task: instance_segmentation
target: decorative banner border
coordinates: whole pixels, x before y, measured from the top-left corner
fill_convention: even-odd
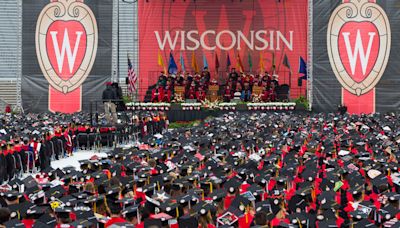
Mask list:
[[[52,0],[49,4],[45,6],[38,17],[36,29],[36,51],[39,64],[44,76],[49,83],[48,108],[51,112],[73,113],[82,111],[82,85],[91,71],[97,54],[98,38],[98,32],[97,23],[94,15],[90,8],[82,2],[84,0]],[[61,43],[56,47],[53,40],[53,47],[57,60],[50,58],[50,48],[47,43],[47,39],[51,32],[49,29],[55,23],[60,21],[65,23],[59,26],[63,26],[67,23],[75,21],[81,24],[84,30],[84,38],[86,46],[75,47],[71,45],[78,45],[80,42],[72,43],[73,37],[62,34],[57,34],[65,36]],[[70,61],[76,61],[76,55],[83,51],[84,55],[80,63],[72,62],[73,66],[77,65],[78,67],[71,77],[65,78],[57,72],[57,67],[52,63],[56,62],[60,65],[66,65],[64,59],[67,58],[67,62],[71,65]],[[68,33],[67,27],[65,27],[65,33]],[[63,43],[68,41],[68,44]],[[74,57],[69,56],[74,54]]]

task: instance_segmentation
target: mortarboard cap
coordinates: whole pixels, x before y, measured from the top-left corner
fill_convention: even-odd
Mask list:
[[[241,182],[236,178],[233,178],[229,180],[224,184],[224,188],[230,193],[234,193],[236,190],[237,189],[241,186]]]
[[[187,228],[198,227],[198,221],[196,217],[188,216],[183,216],[178,219],[178,224],[180,228]]]
[[[57,207],[59,208],[55,208],[54,211],[56,215],[56,217],[61,218],[70,218],[70,214],[72,211],[72,209],[71,208],[63,207]]]
[[[5,227],[16,228],[20,228],[18,227],[24,228],[25,226],[23,222],[18,219],[13,219],[5,223],[4,224]]]
[[[11,190],[13,191],[2,192],[0,195],[7,199],[7,200],[12,201],[17,200],[17,199],[22,197],[22,194],[16,191],[15,191]]]
[[[158,228],[162,228],[162,221],[159,219],[153,219],[147,218],[149,219],[145,219],[144,222],[144,227],[151,227]]]
[[[199,215],[205,215],[210,211],[216,208],[215,207],[213,204],[204,202],[205,201],[202,201],[198,203],[192,207],[192,210]]]

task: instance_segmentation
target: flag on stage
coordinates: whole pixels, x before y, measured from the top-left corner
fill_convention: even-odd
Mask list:
[[[276,53],[272,52],[272,74],[276,74],[274,72],[276,68],[275,59],[275,54]]]
[[[180,63],[182,72],[185,72],[184,59],[181,51],[180,56]]]
[[[243,73],[244,71],[242,62],[240,56],[239,52],[237,56],[237,61],[236,65],[239,70],[239,72]]]
[[[172,52],[170,52],[170,56],[168,69],[168,73],[171,74],[176,74],[178,69],[177,65],[172,54]]]
[[[209,68],[207,60],[205,55],[203,52],[203,69],[208,69]]]
[[[228,72],[231,65],[231,62],[230,57],[228,52],[227,54],[227,70]]]
[[[264,65],[263,54],[264,53],[260,52],[260,61],[259,62],[260,74],[264,73]]]
[[[252,68],[253,66],[252,62],[252,58],[250,54],[250,51],[248,54],[248,63],[250,72],[252,72]]]
[[[199,73],[199,69],[196,58],[195,53],[193,50],[192,55],[192,69],[196,72],[194,73]]]
[[[299,59],[299,68],[298,72],[302,74],[305,74],[299,78],[301,79],[304,80],[307,80],[307,65],[304,59],[300,56]]]
[[[215,57],[215,66],[217,73],[220,66],[218,56],[216,52]]]
[[[291,68],[287,55],[285,54],[283,61],[283,65],[287,67],[289,70],[289,75],[291,75]]]
[[[158,65],[163,68],[164,73],[166,74],[167,70],[166,72],[166,68],[162,57],[160,50],[158,53]]]
[[[131,95],[135,90],[136,92],[136,88],[137,76],[133,68],[133,66],[129,57],[128,55],[128,78],[129,82],[128,89]]]

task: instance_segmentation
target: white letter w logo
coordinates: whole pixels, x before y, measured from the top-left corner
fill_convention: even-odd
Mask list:
[[[365,75],[366,73],[368,62],[370,55],[374,37],[377,34],[374,32],[370,32],[368,33],[369,37],[368,47],[367,48],[367,52],[365,53],[362,40],[361,37],[360,30],[357,30],[357,34],[356,39],[355,46],[354,50],[352,50],[349,37],[351,33],[347,32],[343,32],[343,35],[347,51],[352,73],[354,76],[357,62],[358,56],[360,56],[360,58],[362,69],[363,74]]]
[[[61,71],[62,73],[65,54],[66,52],[67,56],[67,57],[69,68],[71,74],[75,63],[81,37],[83,33],[84,32],[76,32],[77,37],[75,42],[75,46],[73,52],[72,54],[72,52],[67,28],[65,29],[62,46],[61,51],[58,43],[57,36],[58,31],[51,31],[50,33],[52,37],[55,53],[58,65],[58,69],[61,74]]]

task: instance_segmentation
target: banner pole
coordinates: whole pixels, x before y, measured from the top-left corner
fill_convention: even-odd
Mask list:
[[[309,111],[311,111],[313,107],[313,0],[308,0],[308,39],[307,56],[308,54],[307,63],[307,99],[309,103]]]
[[[17,67],[17,71],[16,90],[17,94],[16,95],[16,104],[15,111],[22,113],[24,113],[24,111],[22,103],[22,56],[22,19],[18,20],[18,29],[17,38],[18,42]],[[17,0],[18,8],[17,13],[18,11],[18,18],[22,18],[22,0]]]

